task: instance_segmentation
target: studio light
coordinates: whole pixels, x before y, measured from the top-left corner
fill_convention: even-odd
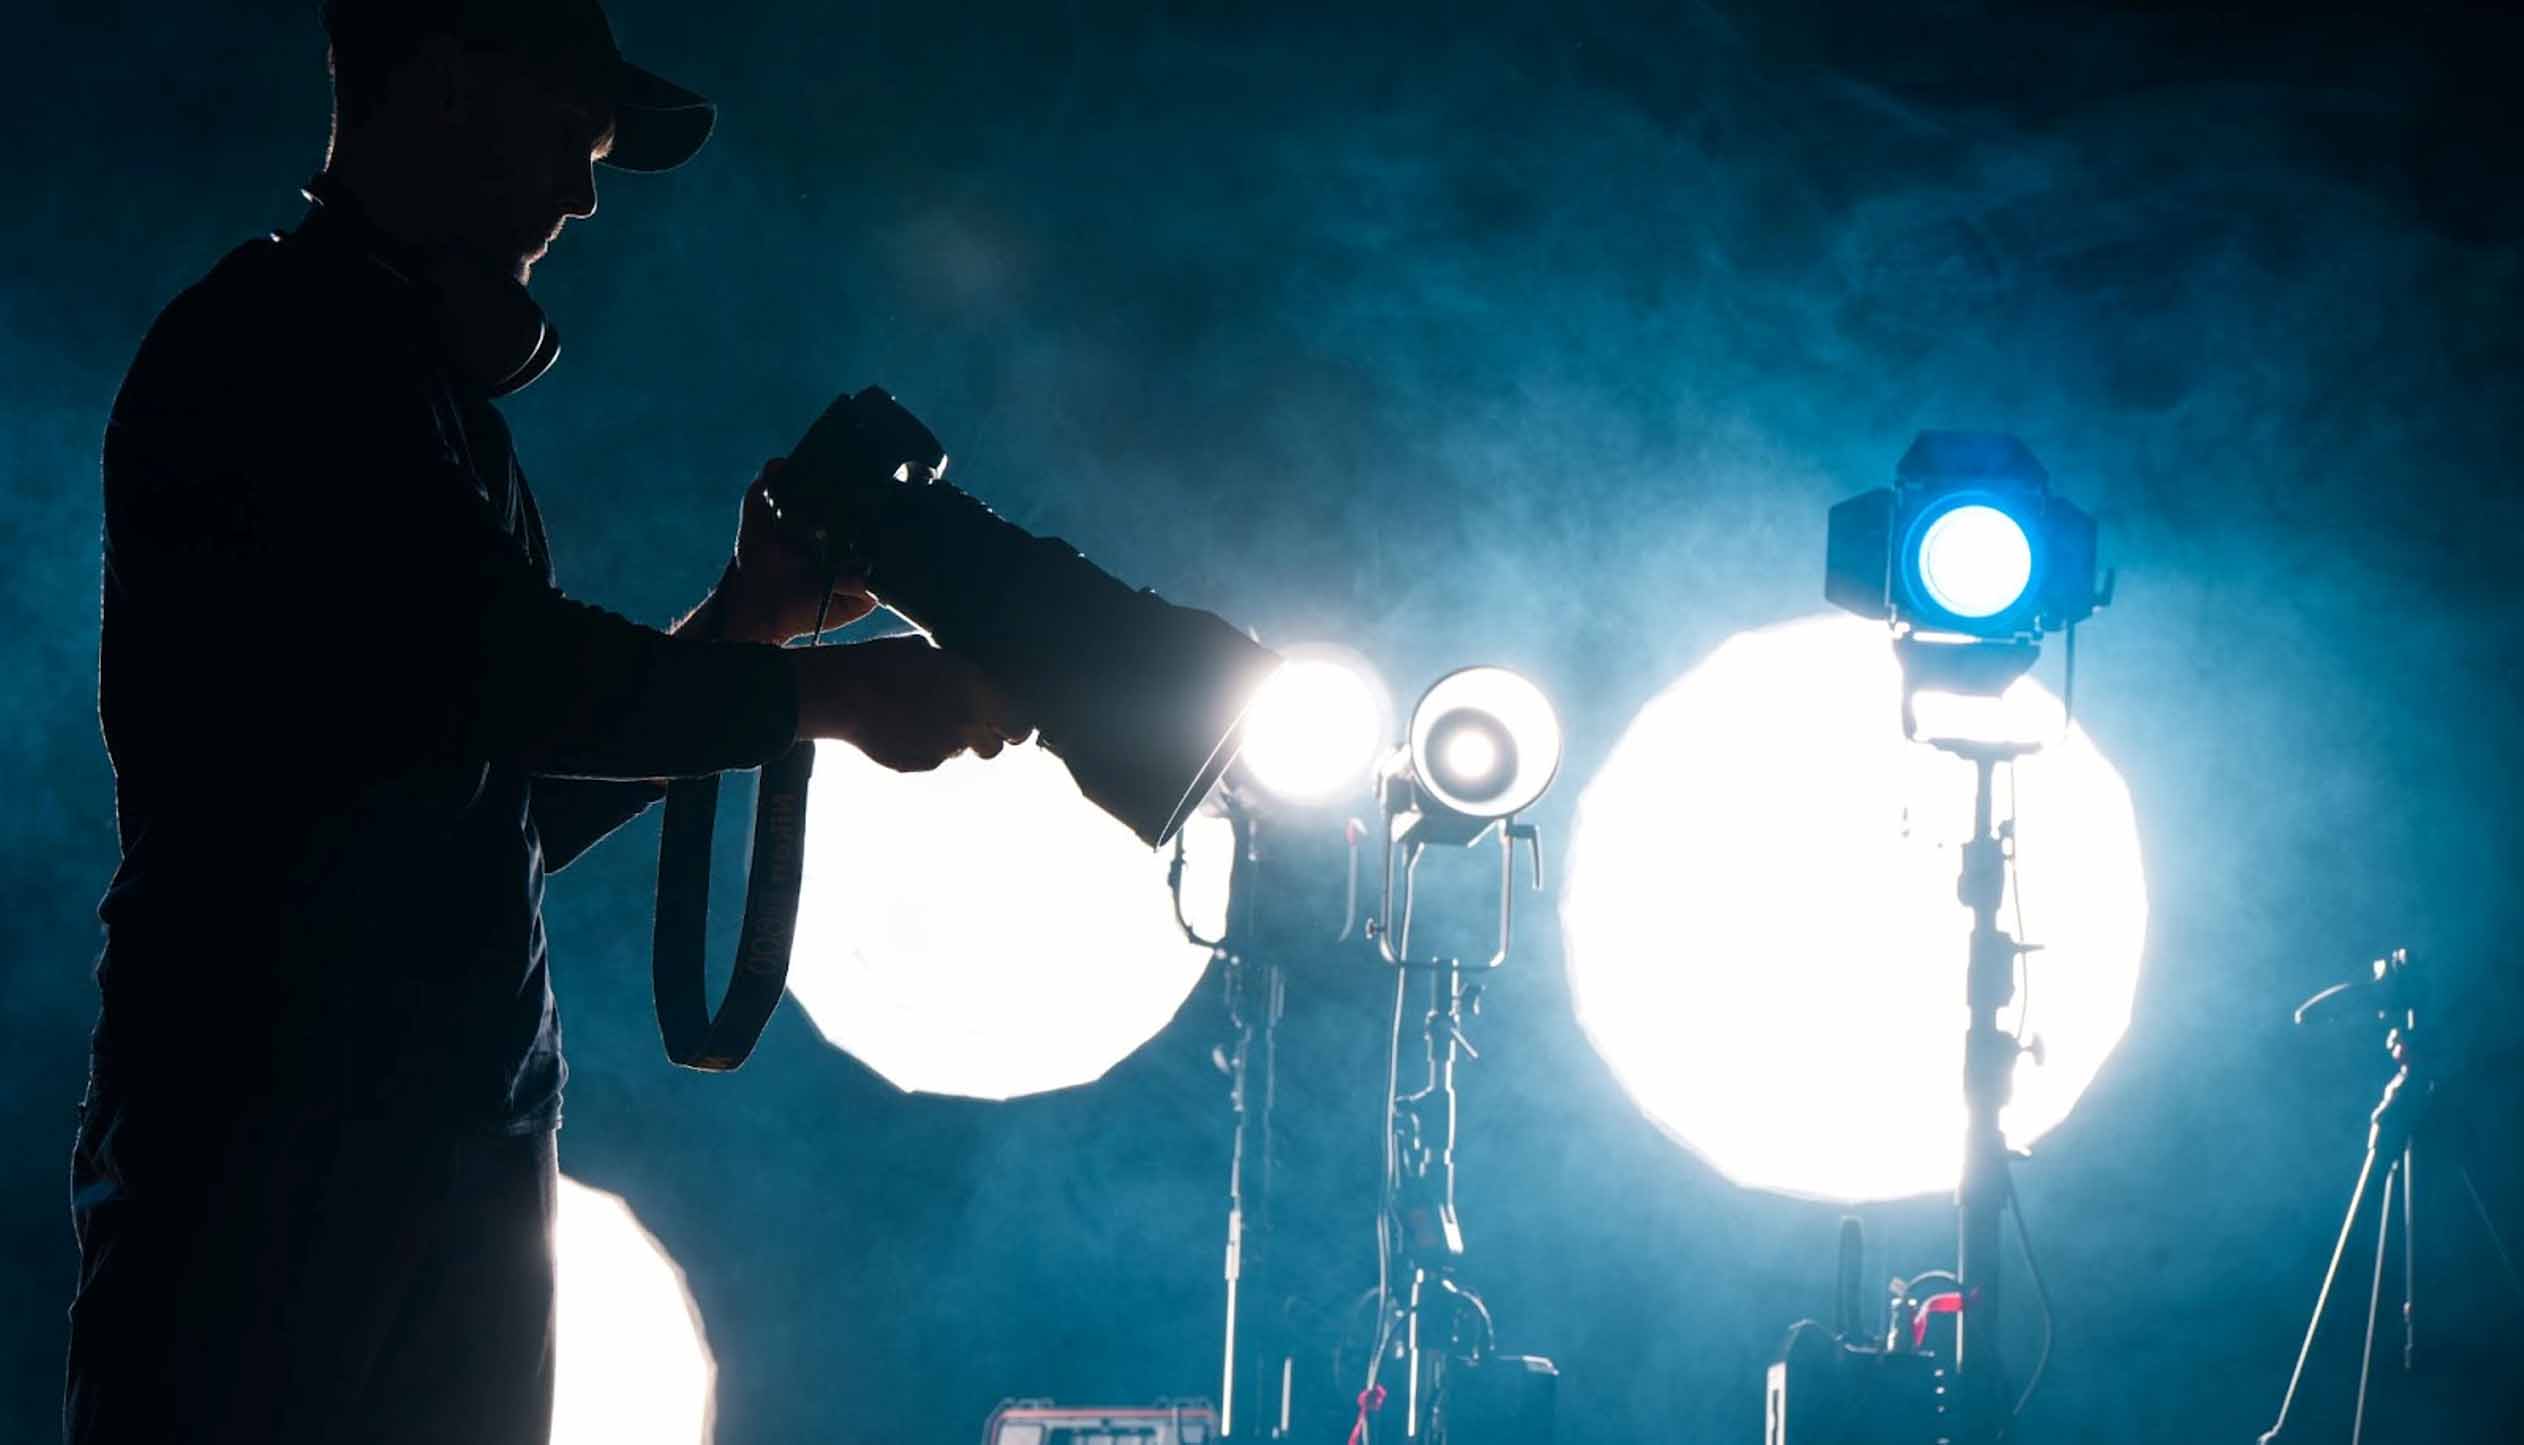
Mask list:
[[[1379,1267],[1373,1340],[1364,1377],[1356,1438],[1363,1438],[1389,1350],[1399,1367],[1403,1438],[1420,1439],[1458,1408],[1469,1419],[1486,1381],[1505,1390],[1509,1379],[1536,1384],[1546,1420],[1553,1370],[1548,1361],[1497,1355],[1494,1317],[1460,1270],[1466,1247],[1456,1211],[1457,1073],[1461,1057],[1476,1057],[1465,1033],[1481,992],[1477,978],[1508,963],[1513,947],[1519,848],[1532,860],[1532,887],[1543,886],[1538,825],[1518,816],[1540,799],[1559,771],[1563,741],[1556,714],[1539,687],[1505,668],[1478,665],[1448,674],[1427,690],[1413,711],[1404,742],[1379,768],[1378,793],[1384,816],[1379,907],[1365,930],[1395,974],[1384,1124],[1385,1174],[1377,1218]],[[1461,958],[1414,948],[1418,869],[1426,850],[1469,847],[1495,837],[1499,853],[1495,946],[1488,958]],[[1423,1071],[1417,1087],[1403,1093],[1403,1039],[1413,983],[1422,987]],[[1496,1362],[1486,1376],[1474,1367],[1486,1358]]]
[[[1857,1202],[1954,1190],[1963,1161],[1963,1032],[1958,1026],[1971,914],[1956,901],[1957,846],[1972,834],[1973,765],[1904,739],[1887,714],[1903,682],[1881,627],[1828,616],[1737,635],[1643,708],[1581,797],[1561,900],[1567,971],[1580,1024],[1632,1097],[1657,1125],[1737,1183],[1796,1195]],[[2131,798],[2111,765],[2036,680],[2021,679],[1995,702],[2012,727],[2055,740],[2001,776],[2000,794],[2020,820],[2002,913],[2047,946],[2024,956],[2024,986],[2000,1023],[2041,1041],[2044,1062],[2019,1061],[2002,1123],[2009,1144],[2025,1148],[2064,1119],[2119,1039],[2131,1014],[2148,905]]]
[[[1994,433],[1930,431],[1921,433],[1897,465],[1895,486],[1863,493],[1832,508],[1828,520],[1825,595],[1836,606],[1891,625],[1907,685],[1902,704],[1922,690],[1995,697],[2032,667],[2041,634],[2073,627],[2109,600],[2109,581],[2098,587],[2096,522],[2052,490],[2048,472],[2018,438]]]
[[[1264,792],[1283,802],[1303,805],[1325,802],[1364,790],[1377,754],[1390,735],[1393,711],[1389,694],[1371,667],[1349,650],[1316,643],[1282,650],[1286,660],[1265,686],[1247,717],[1241,768]]]
[[[1170,854],[1153,852],[1126,826],[1086,799],[1060,759],[1032,744],[1011,747],[995,760],[960,757],[927,774],[890,773],[845,744],[825,742],[817,747],[790,990],[825,1038],[906,1091],[1005,1099],[1092,1082],[1163,1028],[1198,983],[1211,956],[1179,928],[1168,888]],[[1184,911],[1197,930],[1214,937],[1223,925],[1233,844],[1226,819],[1203,812],[1184,825]]]
[[[1925,516],[1913,557],[1922,594],[1949,616],[1975,621],[2000,615],[2021,601],[2033,578],[2032,544],[2022,524],[2006,511],[1966,495]]]
[[[682,1272],[620,1198],[565,1177],[560,1180],[555,1228],[557,1348],[552,1445],[707,1445],[713,1432],[715,1365]]]
[[[1498,821],[1523,812],[1539,800],[1557,774],[1562,754],[1562,735],[1555,712],[1539,687],[1504,667],[1478,666],[1451,672],[1431,687],[1413,710],[1406,744],[1386,766],[1388,806],[1428,843],[1471,843]]]

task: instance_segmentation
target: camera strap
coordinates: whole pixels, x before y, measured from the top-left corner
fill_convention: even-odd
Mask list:
[[[748,1058],[785,990],[800,892],[809,785],[814,761],[814,742],[804,739],[759,770],[744,911],[737,955],[716,1012],[709,1007],[706,959],[711,865],[719,787],[717,776],[670,781],[661,833],[653,949],[653,992],[665,1052],[676,1065],[713,1072],[733,1070]]]

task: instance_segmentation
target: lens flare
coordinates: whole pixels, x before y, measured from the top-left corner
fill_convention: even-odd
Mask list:
[[[961,757],[928,774],[890,773],[844,743],[818,744],[790,990],[824,1037],[906,1091],[1005,1099],[1091,1082],[1141,1046],[1170,1020],[1208,967],[1209,950],[1189,942],[1177,924],[1166,881],[1172,852],[1152,851],[1083,796],[1060,759],[1033,744],[1010,748],[995,760]],[[1195,927],[1213,938],[1223,924],[1232,841],[1224,818],[1196,814],[1184,828],[1186,914]]]
[[[2006,512],[1989,505],[1974,503],[1954,507],[1934,517],[1919,538],[1917,568],[1921,584],[1932,603],[1961,619],[1977,620],[1994,616],[2019,602],[2032,578],[2033,553],[2025,528]]]
[[[1316,802],[1363,790],[1376,753],[1387,741],[1391,709],[1383,686],[1363,664],[1334,649],[1300,647],[1287,652],[1288,660],[1267,684],[1248,716],[1242,765],[1267,792],[1291,802]]]
[[[1969,914],[1955,899],[1960,845],[1971,835],[1972,765],[1900,735],[1898,668],[1881,624],[1830,616],[1737,635],[1642,710],[1581,798],[1560,909],[1573,1002],[1584,1030],[1645,1114],[1736,1183],[1803,1196],[1847,1200],[1891,1199],[1955,1188],[1963,1154],[1962,1056]],[[2044,751],[2000,772],[1995,804],[2021,818],[2001,923],[2033,944],[2018,1002],[1999,1021],[2043,1038],[2048,1063],[2020,1060],[2003,1126],[2012,1146],[2026,1147],[2064,1119],[2119,1040],[2130,1017],[2146,929],[2147,899],[2131,796],[2111,765],[2040,684],[2025,679],[2004,694],[2008,736],[2046,739]]]
[[[707,1445],[713,1429],[715,1365],[682,1272],[621,1198],[565,1178],[560,1181],[555,1228],[557,1345],[552,1445]]]

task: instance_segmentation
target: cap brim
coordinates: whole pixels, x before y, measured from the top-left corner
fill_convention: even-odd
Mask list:
[[[715,106],[709,99],[626,62],[619,67],[615,85],[614,144],[604,163],[614,168],[634,172],[660,172],[670,170],[690,159],[708,139],[715,124]]]

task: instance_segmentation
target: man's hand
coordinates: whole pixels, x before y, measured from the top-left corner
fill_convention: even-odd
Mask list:
[[[917,636],[797,651],[800,736],[848,741],[882,766],[901,772],[927,771],[968,749],[984,758],[996,756],[1007,742],[1023,739],[1032,730],[1014,716],[1007,702],[974,666]]]
[[[876,606],[861,578],[825,576],[794,510],[784,506],[776,484],[784,461],[773,458],[745,490],[735,549],[713,599],[728,638],[777,643],[816,631],[820,615],[824,631],[835,629],[864,618]]]

